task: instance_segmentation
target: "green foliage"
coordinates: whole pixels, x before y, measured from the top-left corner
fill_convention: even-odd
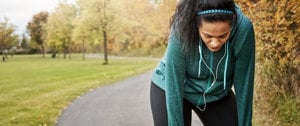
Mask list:
[[[300,117],[299,113],[300,107],[295,98],[296,97],[284,97],[280,95],[275,96],[277,97],[273,97],[273,99],[271,99],[272,106],[270,106],[272,110],[276,110],[274,111],[275,115],[274,114],[275,118],[280,119],[277,121],[277,125],[282,126],[296,126],[300,124]]]
[[[82,61],[80,56],[76,55],[70,60],[43,58],[36,55],[24,55],[20,56],[16,56],[8,62],[0,64],[0,126],[37,126],[42,125],[53,126],[61,111],[71,102],[75,99],[88,91],[129,77],[135,75],[140,74],[154,68],[158,61],[139,58],[132,59],[130,58],[124,58],[120,59],[116,58],[111,58],[110,65],[99,65],[99,61],[103,61],[96,58],[87,58],[85,62]],[[46,57],[50,57],[47,54]]]
[[[76,17],[77,10],[74,5],[67,4],[63,3],[59,3],[58,7],[56,8],[54,12],[49,15],[48,20],[46,25],[45,23],[45,28],[47,32],[46,39],[47,43],[49,46],[51,50],[51,52],[55,54],[55,53],[59,51],[64,53],[64,58],[66,58],[66,54],[70,52],[70,49],[74,44],[72,40],[72,32],[74,28],[74,23],[73,25],[74,20]]]
[[[46,31],[45,33],[45,29],[43,25],[46,23],[47,23],[48,13],[49,12],[41,12],[36,14],[35,14],[32,19],[32,21],[28,23],[27,28],[28,31],[30,35],[31,39],[31,41],[32,41],[36,43],[40,46],[42,51],[43,51],[43,57],[45,57],[45,44],[44,46]]]
[[[28,46],[29,42],[28,39],[24,33],[23,32],[21,42],[21,46],[23,49],[27,49],[29,45]]]
[[[164,49],[158,50],[154,50],[160,48],[167,46],[166,45],[168,36],[169,28],[169,20],[171,16],[174,12],[176,3],[171,0],[167,0],[161,1],[156,4],[149,4],[149,1],[141,0],[136,0],[132,1],[127,1],[122,3],[124,10],[127,14],[123,18],[128,22],[132,22],[128,26],[124,28],[126,38],[118,42],[112,44],[119,44],[122,49],[119,50],[129,52],[125,54],[146,55],[154,55],[163,54]]]
[[[257,55],[256,84],[256,91],[257,93],[255,109],[258,109],[257,114],[265,115],[270,117],[274,120],[277,120],[272,124],[270,121],[268,125],[295,125],[299,124],[300,116],[300,83],[299,79],[300,73],[300,55],[299,57],[300,49],[300,4],[298,0],[254,0],[250,1],[244,0],[239,0],[238,3],[244,11],[253,21],[255,29],[257,46]],[[266,118],[257,117],[258,122],[264,122]]]
[[[11,23],[10,25],[9,20],[8,18],[4,18],[2,21],[0,18],[0,53],[2,53],[1,50],[6,50],[4,49],[8,50],[12,48],[13,46],[17,46],[18,40],[18,35],[17,35],[13,32],[15,32],[15,28]]]
[[[76,11],[71,11],[76,13],[75,18],[70,18],[70,9],[62,9],[62,6],[57,7],[54,12],[49,15],[49,20],[46,25],[47,33],[47,42],[49,47],[53,50],[59,50],[63,49],[63,44],[61,44],[64,39],[62,38],[68,38],[69,34],[72,34],[71,40],[73,42],[69,44],[73,52],[104,52],[106,48],[104,48],[106,39],[107,50],[109,54],[119,55],[134,54],[135,56],[140,55],[159,55],[163,54],[163,51],[153,52],[153,49],[165,47],[168,36],[169,28],[169,20],[174,11],[176,2],[170,0],[166,0],[153,4],[146,0],[108,0],[78,0],[76,6]],[[64,29],[72,24],[72,29],[70,28],[64,33],[60,29]],[[75,6],[65,3],[64,3],[64,6]],[[62,21],[61,17],[66,18]],[[69,23],[71,19],[73,23]]]
[[[89,2],[83,1],[78,1],[78,4],[81,10],[81,14],[84,19],[83,21],[86,21],[88,24],[87,29],[93,33],[95,33],[97,37],[96,36],[96,40],[101,41],[102,41],[103,50],[104,56],[104,64],[108,64],[108,57],[107,59],[108,53],[108,45],[109,37],[111,37],[111,36],[110,32],[115,28],[119,25],[115,25],[116,6],[113,4],[118,2],[117,1],[109,0],[90,0]],[[101,37],[103,39],[98,39]]]

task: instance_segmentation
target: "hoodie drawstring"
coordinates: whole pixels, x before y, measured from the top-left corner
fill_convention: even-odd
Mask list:
[[[202,55],[202,45],[200,41],[199,47],[199,51],[200,57],[199,64],[198,73],[198,77],[200,77],[201,73],[201,69]]]
[[[229,55],[228,48],[229,44],[228,43],[230,42],[226,42],[225,46],[226,48],[226,60],[224,66],[224,83],[223,81],[224,86],[224,90],[225,90],[227,85],[226,86],[227,74],[228,63]]]
[[[199,51],[200,57],[198,71],[198,76],[199,78],[201,74],[201,70],[202,58],[203,60],[204,65],[208,68],[211,73],[212,73],[214,80],[209,88],[206,89],[203,94],[204,107],[202,108],[201,108],[198,106],[196,106],[199,110],[204,111],[205,111],[206,107],[206,100],[205,95],[207,92],[207,91],[211,89],[216,82],[217,80],[217,74],[219,66],[222,60],[223,60],[226,54],[226,58],[224,68],[225,66],[224,73],[224,91],[226,88],[226,79],[228,63],[229,54],[228,51],[229,42],[226,42],[225,45],[225,52],[221,59],[220,60],[217,65],[216,72],[216,77],[215,74],[213,72],[212,68],[209,67],[203,58],[202,51],[202,42],[200,42],[199,47]],[[199,97],[198,103],[199,103],[201,99]]]

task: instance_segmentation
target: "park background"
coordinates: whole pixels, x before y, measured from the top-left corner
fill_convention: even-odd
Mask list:
[[[162,57],[167,44],[169,29],[169,20],[173,13],[176,5],[176,0],[77,0],[74,4],[61,0],[53,12],[43,11],[35,14],[26,27],[27,31],[21,35],[16,33],[16,27],[7,17],[0,17],[0,49],[2,54],[0,68],[0,125],[53,125],[61,110],[78,96],[91,89],[153,69],[158,60],[151,60],[141,57]],[[300,124],[300,6],[300,0],[234,0],[252,21],[255,29],[256,41],[256,61],[253,123],[259,126],[271,125],[286,126],[295,126]],[[64,91],[68,92],[68,87],[79,88],[63,95],[66,97],[57,97]],[[138,58],[121,58],[123,57],[140,57]],[[66,78],[81,78],[80,80]]]

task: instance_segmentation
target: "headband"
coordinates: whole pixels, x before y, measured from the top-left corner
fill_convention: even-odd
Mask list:
[[[200,16],[201,15],[203,15],[215,13],[231,14],[232,14],[234,13],[230,10],[215,9],[214,9],[210,9],[212,10],[208,10],[200,11],[196,14]]]

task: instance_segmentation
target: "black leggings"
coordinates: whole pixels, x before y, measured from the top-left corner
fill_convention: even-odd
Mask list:
[[[194,105],[187,100],[183,98],[183,107],[184,125],[187,126],[191,126],[191,122],[192,110],[196,113],[201,120],[204,125],[205,126],[224,126],[222,125],[231,126],[238,126],[236,104],[235,96],[231,90],[228,95],[217,101],[211,103],[207,103],[207,105],[205,111],[201,111]],[[150,99],[153,118],[154,122],[154,126],[167,126],[168,124],[167,111],[166,106],[165,91],[158,87],[152,82],[150,92]],[[203,106],[200,107],[203,108]]]

